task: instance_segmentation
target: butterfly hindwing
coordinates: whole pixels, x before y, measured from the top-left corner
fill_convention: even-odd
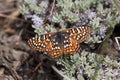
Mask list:
[[[79,49],[79,45],[75,39],[71,38],[70,37],[67,41],[63,41],[66,42],[68,41],[68,43],[66,45],[64,42],[64,47],[63,45],[64,49],[63,47],[64,54],[66,54],[77,51]]]
[[[55,58],[62,55],[63,53],[61,49],[59,47],[58,49],[56,48],[57,49],[53,48],[48,54],[48,56],[53,57],[51,58]]]

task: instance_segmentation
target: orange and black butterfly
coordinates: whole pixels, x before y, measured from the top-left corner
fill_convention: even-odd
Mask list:
[[[71,54],[71,52],[74,52],[78,50],[79,48],[79,43],[83,42],[89,35],[90,33],[90,27],[88,26],[82,26],[80,27],[72,28],[64,30],[57,32],[49,33],[41,35],[38,37],[34,37],[29,39],[28,42],[29,46],[34,49],[40,51],[47,52],[47,56],[48,55],[53,58],[55,58],[64,54]]]

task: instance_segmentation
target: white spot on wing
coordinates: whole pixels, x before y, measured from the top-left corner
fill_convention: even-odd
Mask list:
[[[80,33],[80,32],[79,28],[76,28],[78,33]]]
[[[47,37],[46,41],[50,41]]]
[[[75,33],[74,29],[72,29],[73,33]]]
[[[44,34],[43,37],[44,41],[46,38]]]

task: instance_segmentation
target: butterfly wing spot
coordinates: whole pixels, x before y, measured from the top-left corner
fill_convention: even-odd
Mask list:
[[[46,41],[50,42],[49,41],[51,40],[47,38]]]

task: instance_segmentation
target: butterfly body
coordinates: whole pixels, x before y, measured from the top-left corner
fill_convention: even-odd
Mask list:
[[[63,54],[71,54],[71,52],[74,52],[78,50],[79,48],[79,43],[83,42],[88,36],[90,33],[90,27],[88,26],[81,26],[83,27],[72,28],[68,29],[53,33],[49,33],[41,35],[38,37],[34,37],[29,39],[28,42],[28,43],[33,49],[45,52],[47,52],[50,57],[55,58],[62,55]]]

